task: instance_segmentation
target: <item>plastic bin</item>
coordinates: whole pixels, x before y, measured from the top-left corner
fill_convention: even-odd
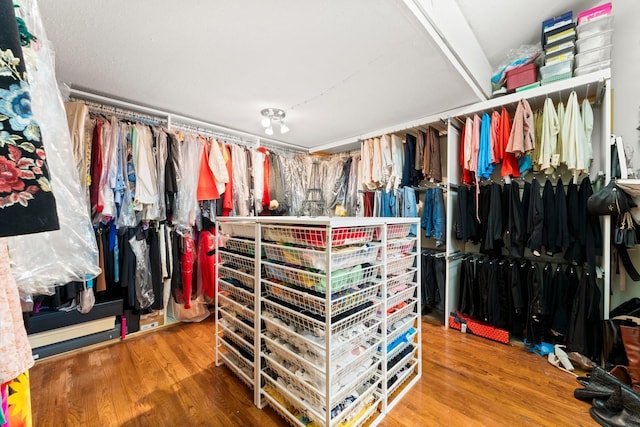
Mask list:
[[[587,22],[582,23],[576,27],[577,31],[578,39],[584,38],[593,35],[612,29],[613,19],[613,15],[604,15]]]
[[[576,67],[582,67],[593,64],[605,61],[611,59],[611,53],[613,45],[608,45],[603,47],[583,52],[576,55],[575,59],[576,63]]]
[[[573,60],[571,59],[569,60],[555,63],[544,66],[540,68],[540,72],[542,80],[548,80],[554,78],[560,77],[572,72],[573,68]]]
[[[597,33],[590,36],[578,39],[576,43],[578,53],[582,53],[594,49],[601,48],[605,46],[612,45],[613,35],[614,30],[612,29]]]
[[[606,69],[611,67],[612,59],[604,61],[576,68],[574,74],[577,76],[583,75],[595,72],[599,70]]]

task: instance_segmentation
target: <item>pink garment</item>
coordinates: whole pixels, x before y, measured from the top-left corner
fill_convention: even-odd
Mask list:
[[[534,115],[528,102],[524,99],[519,101],[518,106],[514,115],[512,128],[506,150],[507,152],[512,153],[519,157],[528,152],[533,150],[535,146]]]
[[[32,355],[23,320],[18,288],[10,269],[10,260],[6,240],[0,238],[0,355],[0,385],[11,381],[33,366],[34,362]]]
[[[480,130],[481,120],[478,115],[474,115],[473,120],[472,132],[471,141],[472,149],[470,169],[473,172],[477,174],[478,166],[478,160],[480,141]]]

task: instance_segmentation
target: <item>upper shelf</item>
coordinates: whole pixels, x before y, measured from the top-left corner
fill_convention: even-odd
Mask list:
[[[494,110],[499,107],[506,106],[513,111],[519,99],[527,99],[534,110],[543,106],[544,100],[551,96],[555,103],[561,100],[565,102],[571,91],[575,90],[580,101],[586,97],[596,103],[600,103],[604,94],[605,81],[611,79],[611,69],[604,69],[592,73],[554,82],[521,92],[514,93],[431,115],[373,131],[354,137],[316,147],[310,152],[317,152],[336,153],[359,149],[361,140],[380,136],[380,135],[405,132],[409,130],[431,125],[441,130],[442,123],[446,123],[446,119]]]
[[[485,101],[476,103],[447,112],[449,117],[467,116],[473,114],[493,110],[499,107],[512,105],[515,106],[522,99],[526,99],[534,110],[542,107],[546,98],[551,97],[555,103],[562,101],[566,101],[571,91],[576,91],[579,100],[582,101],[585,97],[597,104],[601,101],[604,94],[605,82],[611,78],[611,69],[603,69],[592,73],[567,79],[554,82],[524,91],[510,94]]]

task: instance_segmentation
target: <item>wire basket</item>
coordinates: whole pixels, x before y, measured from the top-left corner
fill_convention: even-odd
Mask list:
[[[253,356],[254,354],[254,346],[252,340],[253,337],[246,337],[235,332],[223,325],[219,325],[222,330],[222,337],[223,341],[226,340],[239,348],[241,348],[245,351]],[[251,339],[251,342],[248,341]]]
[[[228,283],[223,280],[219,280],[219,288],[220,292],[224,292],[230,298],[231,298],[238,303],[246,307],[253,306],[254,304],[254,295],[250,293],[243,289]]]
[[[218,322],[224,327],[245,337],[250,340],[253,340],[254,333],[254,329],[223,309],[219,310],[221,317]]]
[[[365,351],[364,350],[355,358],[344,366],[338,368],[332,377],[332,384],[338,384],[342,386],[339,390],[341,390],[355,381],[360,381],[365,372],[376,372],[379,359],[373,356],[377,353],[380,342],[372,343]],[[362,364],[367,361],[371,362],[365,368],[360,375],[357,376],[355,380],[347,381],[349,376],[356,372],[362,365]],[[332,363],[339,359],[333,358]]]
[[[289,408],[293,408],[292,403],[276,389],[271,380],[267,380],[261,391],[269,406],[292,427],[304,427],[308,426],[297,419],[299,410],[295,409],[296,415],[294,415]],[[305,411],[300,411],[303,416],[307,416]]]
[[[325,354],[324,347],[324,339],[322,342],[318,342],[311,340],[307,337],[300,335],[285,328],[281,325],[274,323],[268,319],[263,319],[267,332],[271,334],[272,336],[281,338],[286,342],[293,345],[298,349],[302,351],[306,351],[305,358],[306,361],[314,366],[316,370],[324,372]]]
[[[292,264],[298,266],[310,268],[324,272],[329,271],[327,260],[327,252],[323,250],[302,248],[275,244],[264,244],[263,246],[267,259],[279,262],[285,264]],[[352,267],[358,264],[370,263],[374,263],[378,257],[380,245],[362,245],[360,246],[351,246],[333,250],[331,254],[331,271]]]
[[[415,359],[410,362],[411,365],[406,371],[401,373],[393,384],[388,388],[387,393],[388,396],[392,396],[408,379],[412,377],[415,372],[416,374],[416,367],[418,366],[418,362]]]
[[[239,316],[253,323],[254,314],[253,310],[237,302],[231,298],[227,296],[222,293],[218,293],[218,304],[219,308],[224,310],[230,313],[234,313]]]
[[[296,376],[295,373],[282,366],[270,357],[265,354],[263,358],[267,368],[276,374],[277,378],[282,378],[287,385],[287,389],[304,401],[315,407],[320,408],[325,407],[325,403],[324,394],[317,390],[301,378]]]
[[[246,364],[251,364],[254,362],[248,358],[254,358],[253,352],[248,350],[242,343],[238,343],[234,341],[228,336],[224,335],[226,336],[220,337],[220,342],[223,347],[229,352],[234,354],[238,358],[244,360]],[[239,350],[240,348],[247,353],[245,355]]]
[[[236,282],[241,285],[249,289],[253,290],[255,287],[255,277],[224,266],[222,265],[218,265],[219,278],[226,281],[230,283]]]
[[[304,358],[304,354],[297,354],[283,347],[271,339],[264,336],[262,336],[263,342],[267,351],[277,354],[281,358],[290,362],[310,372],[317,377],[324,378],[325,374],[324,369],[321,369],[320,367]],[[320,390],[324,388],[325,387],[321,387]]]
[[[253,366],[244,359],[240,357],[223,345],[221,347],[223,351],[219,352],[219,355],[223,360],[229,369],[249,387],[253,389],[254,384],[253,379],[254,373]]]
[[[387,224],[387,240],[397,238],[408,237],[410,230],[412,224]]]
[[[413,340],[417,334],[417,331],[413,331],[410,329],[405,332],[404,336],[398,337],[399,340],[402,337],[402,341],[401,341],[394,347],[387,352],[386,359],[387,361],[392,359],[404,349],[411,344],[415,344]]]
[[[255,276],[255,259],[243,256],[222,251],[220,251],[220,257],[223,265],[228,268],[244,273],[250,276]]]
[[[315,336],[322,337],[325,335],[325,325],[324,323],[309,317],[290,309],[268,300],[264,299],[263,302],[264,306],[264,310],[276,317],[277,317],[289,324],[290,326],[295,328],[298,333],[305,331],[309,332]]]
[[[387,307],[392,307],[398,304],[403,301],[407,301],[415,296],[417,290],[417,286],[413,285],[406,289],[395,294],[387,297]]]
[[[326,303],[326,298],[315,296],[303,291],[290,287],[272,283],[267,281],[263,281],[264,287],[266,294],[295,305],[303,309],[319,315],[325,317],[327,316]],[[366,301],[377,299],[381,285],[374,284],[361,289],[357,288],[350,288],[339,294],[335,294],[331,302],[329,313],[331,317],[335,316],[351,309]]]
[[[339,358],[345,353],[353,350],[353,349],[371,342],[379,341],[380,337],[378,333],[380,326],[380,321],[374,317],[366,321],[362,328],[359,327],[342,331],[340,339],[347,339],[343,341],[337,340],[335,334],[332,339],[331,358]]]
[[[222,233],[226,234],[230,236],[241,237],[249,239],[255,239],[255,223],[228,222],[221,222],[220,226]]]
[[[255,242],[249,240],[234,238],[228,238],[225,243],[224,248],[225,248],[236,253],[244,254],[249,257],[253,257],[255,254]],[[221,252],[223,248],[221,246]]]
[[[358,388],[359,397],[353,402],[347,406],[341,411],[332,417],[331,425],[335,427],[350,426],[362,426],[371,414],[370,410],[372,406],[377,406],[380,401],[380,396],[374,391],[380,386],[380,378],[374,377],[375,378]]]
[[[286,283],[304,289],[312,290],[316,292],[323,293],[327,291],[327,275],[301,270],[283,265],[266,262],[264,264],[266,277],[277,283]],[[378,269],[376,265],[365,267],[361,265],[357,265],[349,269],[338,270],[332,273],[330,278],[331,282],[330,291],[334,294],[349,288],[358,288],[375,280],[377,275]]]
[[[390,330],[387,336],[387,345],[394,342],[402,336],[413,327],[415,328],[416,324],[415,320],[418,316],[416,314],[412,314],[406,317],[403,322],[401,326],[394,330]],[[390,328],[392,326],[387,322],[387,328]]]
[[[308,246],[319,248],[324,248],[328,247],[328,240],[327,227],[310,227],[291,226],[263,225],[262,230],[264,240]],[[341,227],[331,229],[331,247],[360,244],[371,242],[373,239],[374,230],[380,226],[355,226],[351,227]]]
[[[387,240],[387,255],[388,259],[393,258],[397,258],[403,255],[411,253],[414,249],[415,245],[415,239],[400,238],[400,239]]]
[[[332,390],[331,405],[329,405],[333,408],[346,397],[354,392],[354,391],[366,393],[379,385],[380,380],[378,367],[379,363],[377,361],[363,371],[355,380],[344,384],[339,391]],[[348,412],[351,405],[348,406],[340,413],[336,414],[332,419],[340,418],[341,413],[346,413],[345,410]]]
[[[399,373],[406,364],[411,362],[416,356],[417,350],[417,348],[416,348],[405,356],[405,357],[392,368],[387,372],[387,377],[389,378]]]
[[[372,318],[376,316],[376,313],[380,306],[379,302],[374,304],[357,312],[346,318],[332,324],[332,334],[338,334],[352,328],[356,325],[364,323],[368,321]]]
[[[320,415],[317,411],[317,408],[312,406],[292,391],[288,389],[286,384],[279,383],[275,377],[277,377],[277,372],[267,369],[262,372],[264,373],[262,377],[265,381],[265,385],[268,385],[279,393],[284,400],[293,408],[300,410],[305,416],[318,426],[324,425],[324,414]],[[299,425],[301,424],[291,422],[292,418],[297,420],[297,416],[286,410],[283,415],[285,415],[285,420],[289,420],[292,425]],[[275,400],[272,396],[268,396],[267,399]],[[274,403],[270,400],[270,404]],[[283,411],[285,409],[281,407]]]
[[[416,258],[416,254],[411,254],[398,259],[387,262],[387,278],[391,278],[392,276],[396,276],[406,272],[413,267]]]
[[[410,285],[409,283],[413,282],[415,278],[415,274],[417,270],[416,268],[413,268],[408,271],[400,274],[401,275],[393,276],[392,278],[388,278],[387,283],[387,290],[389,291],[400,286]]]
[[[410,313],[413,313],[416,306],[417,300],[414,299],[406,303],[407,305],[387,315],[387,324],[393,324],[398,320],[406,316]],[[393,307],[388,307],[391,308]]]

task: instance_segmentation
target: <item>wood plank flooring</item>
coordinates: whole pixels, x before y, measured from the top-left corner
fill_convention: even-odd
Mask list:
[[[31,390],[34,427],[61,426],[127,426],[258,426],[265,427],[286,425],[282,418],[269,408],[260,410],[253,406],[252,393],[225,366],[215,367],[213,323],[211,319],[201,323],[179,325],[92,350],[39,361],[31,371]],[[573,391],[578,385],[573,376],[552,366],[543,358],[527,352],[521,347],[504,345],[434,325],[423,320],[423,377],[410,392],[380,423],[383,427],[423,426],[595,426],[588,413],[590,405],[573,398]]]

